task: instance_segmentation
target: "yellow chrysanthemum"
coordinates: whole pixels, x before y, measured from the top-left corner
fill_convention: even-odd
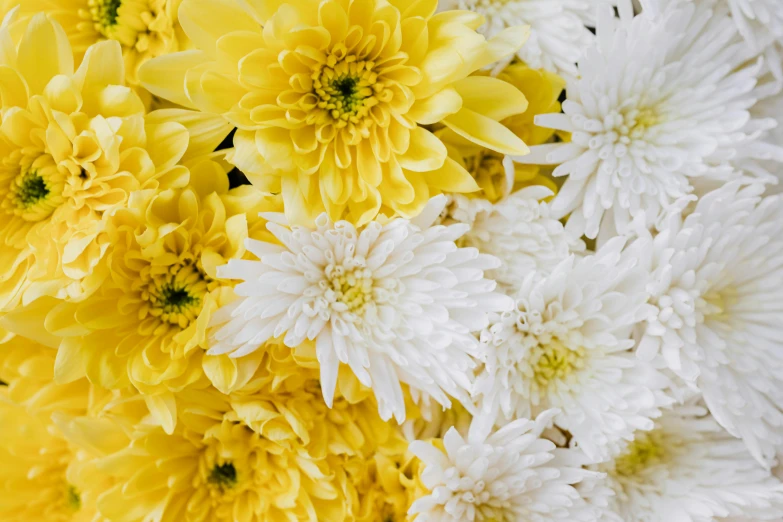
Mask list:
[[[179,421],[173,433],[168,434],[159,426],[144,422],[129,427],[120,416],[109,413],[73,422],[65,428],[69,439],[76,444],[96,448],[102,453],[91,462],[95,469],[110,474],[116,485],[100,496],[97,504],[101,514],[115,522],[139,522],[151,513],[158,513],[162,520],[188,522],[335,521],[353,520],[354,502],[358,495],[345,470],[345,459],[371,450],[396,427],[380,421],[373,405],[364,406],[365,398],[354,404],[339,396],[331,410],[321,402],[314,369],[298,366],[287,349],[287,357],[281,360],[282,350],[267,360],[243,394],[225,396],[213,390],[187,391],[177,395]],[[283,373],[269,373],[272,368]]]
[[[177,23],[177,10],[181,0],[10,0],[6,7],[19,6],[19,26],[23,27],[30,18],[39,13],[48,14],[63,27],[78,58],[92,45],[103,40],[115,40],[121,44],[128,84],[138,85],[137,74],[140,65],[150,58],[187,48],[187,39]]]
[[[141,83],[155,95],[203,112],[221,114],[237,128],[232,161],[262,190],[283,194],[289,221],[302,224],[326,210],[332,219],[347,218],[362,225],[382,210],[408,217],[418,213],[431,196],[441,191],[470,192],[478,188],[466,170],[448,157],[445,145],[426,127],[439,122],[473,142],[505,154],[526,154],[526,145],[498,121],[525,110],[526,102],[519,90],[500,79],[468,75],[520,47],[528,33],[516,27],[487,42],[476,30],[484,21],[476,13],[453,11],[435,14],[438,0],[299,0],[288,3],[278,0],[183,0],[179,13],[182,26],[198,50],[172,54],[149,61],[140,71]]]
[[[87,455],[70,445],[52,420],[53,414],[85,415],[93,404],[105,401],[106,395],[90,386],[86,379],[64,385],[52,382],[56,351],[29,340],[16,337],[9,342],[0,346],[0,378],[6,384],[0,391],[0,459],[0,519],[6,522],[96,522],[104,520],[96,515],[95,496],[81,492],[87,482],[98,492],[101,482],[100,476],[83,477],[79,472]]]
[[[443,128],[436,133],[446,145],[450,156],[473,176],[481,190],[470,195],[483,198],[495,203],[513,191],[528,185],[544,185],[556,192],[557,188],[551,177],[538,166],[514,163],[511,159],[503,154],[467,140],[459,134],[448,128]],[[500,121],[528,145],[538,145],[551,141],[555,131],[534,125],[535,115],[560,111],[559,97],[565,86],[564,80],[550,72],[532,69],[521,63],[516,63],[505,68],[497,77],[519,89],[528,101],[527,110]]]
[[[187,169],[176,164],[188,148],[188,133],[184,126],[171,122],[145,125],[144,108],[137,95],[125,85],[119,46],[114,42],[101,43],[89,48],[79,69],[75,71],[70,46],[60,26],[43,15],[32,18],[18,47],[12,46],[7,24],[0,29],[0,89],[2,101],[0,131],[0,243],[2,247],[0,255],[0,307],[13,308],[22,300],[29,302],[45,294],[64,299],[78,299],[91,292],[106,274],[101,264],[109,245],[105,231],[107,220],[114,210],[127,202],[130,192],[134,190],[183,185],[187,182]]]
[[[150,407],[170,432],[176,419],[169,391],[207,385],[203,365],[212,364],[205,354],[207,327],[213,312],[233,298],[232,282],[216,278],[216,267],[244,254],[244,241],[250,230],[264,226],[257,216],[263,197],[249,185],[229,190],[225,169],[208,158],[190,165],[191,181],[187,188],[134,192],[127,206],[116,210],[107,225],[106,236],[112,247],[107,255],[106,264],[110,275],[93,294],[80,302],[59,302],[47,299],[16,310],[3,318],[9,329],[24,335],[34,335],[31,331],[42,325],[48,334],[59,337],[57,376],[63,382],[86,375],[93,381],[113,390],[132,385],[145,394]],[[220,387],[227,392],[241,375],[253,374],[258,358],[230,359],[224,356]]]

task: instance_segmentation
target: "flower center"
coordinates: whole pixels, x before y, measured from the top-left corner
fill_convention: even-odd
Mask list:
[[[123,0],[88,0],[89,11],[93,21],[94,21],[96,30],[108,38],[107,29],[116,25],[118,20],[118,12]]]
[[[548,344],[536,346],[531,353],[531,365],[533,369],[533,378],[538,385],[544,388],[554,381],[563,381],[576,371],[585,368],[585,352],[583,348],[572,349],[565,346],[554,337]]]
[[[713,290],[703,295],[701,300],[697,301],[697,307],[704,317],[715,320],[725,320],[729,318],[731,308],[739,301],[738,292],[734,286],[728,286],[717,290]]]
[[[80,495],[77,489],[73,486],[69,484],[66,491],[66,505],[71,511],[76,512],[80,510],[81,506],[81,500]]]
[[[668,457],[662,433],[654,431],[646,433],[637,433],[635,440],[630,444],[625,453],[615,460],[615,472],[619,475],[625,477],[632,477],[654,465],[664,462]]]
[[[237,485],[237,473],[233,464],[229,462],[214,466],[209,475],[208,482],[222,490],[230,489]]]
[[[362,124],[372,107],[378,104],[380,100],[376,93],[382,90],[382,84],[377,82],[378,75],[373,71],[374,63],[370,61],[357,61],[353,55],[340,60],[335,52],[328,57],[327,62],[316,69],[312,76],[314,90],[319,100],[317,106],[326,112],[340,129],[349,123]],[[388,90],[388,98],[392,94]]]
[[[482,189],[486,198],[494,202],[502,198],[510,189],[509,185],[513,183],[513,172],[509,172],[503,163],[504,159],[503,155],[487,149],[480,151],[475,155],[464,158],[466,164],[466,168],[471,174]]]
[[[330,264],[325,271],[329,287],[326,294],[327,300],[331,302],[334,309],[338,311],[349,311],[360,315],[364,309],[373,299],[373,280],[371,270],[359,267],[346,270],[346,266]]]
[[[142,293],[142,297],[149,303],[149,314],[159,318],[162,322],[177,326],[184,329],[197,318],[201,310],[203,298],[210,290],[210,280],[199,270],[191,264],[180,264],[170,267],[168,272],[153,277],[147,285],[147,289]]]
[[[51,215],[62,202],[61,192],[63,188],[59,185],[55,186],[47,173],[51,169],[47,167],[40,169],[32,167],[22,168],[20,173],[15,177],[8,188],[6,199],[3,205],[7,212],[21,217],[27,221],[40,221]]]
[[[636,140],[643,139],[650,128],[655,126],[662,122],[662,118],[652,109],[647,108],[639,109],[635,108],[627,112],[621,113],[614,110],[604,118],[604,125],[613,141],[626,145],[631,143]]]

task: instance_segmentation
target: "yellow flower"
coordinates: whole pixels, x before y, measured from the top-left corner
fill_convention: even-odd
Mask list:
[[[85,415],[92,404],[105,398],[104,394],[92,388],[85,379],[64,385],[52,383],[55,350],[16,336],[9,342],[0,346],[0,378],[6,384],[0,392],[0,462],[0,518],[5,522],[82,522],[103,520],[96,516],[95,496],[81,492],[87,482],[95,486],[101,483],[101,478],[94,474],[85,482],[79,471],[86,454],[71,446],[51,419],[53,413],[77,415]]]
[[[170,392],[188,387],[208,385],[203,368],[208,324],[213,313],[233,298],[232,282],[216,279],[216,267],[244,254],[244,240],[251,230],[264,226],[257,216],[263,196],[249,185],[229,190],[225,169],[208,158],[190,164],[191,184],[186,188],[157,191],[145,190],[134,192],[127,206],[116,210],[107,224],[106,235],[111,248],[107,255],[106,264],[110,275],[93,294],[80,302],[66,302],[44,299],[8,314],[3,320],[9,329],[23,335],[33,335],[32,330],[43,330],[57,340],[58,352],[57,378],[63,383],[87,374],[91,381],[111,389],[133,386],[144,394],[150,408],[169,432],[177,419]],[[252,375],[259,358],[231,359],[225,356],[216,383],[224,392]]]
[[[12,0],[6,7],[20,6],[19,26],[23,27],[30,18],[38,13],[48,14],[63,27],[78,58],[92,45],[103,40],[115,40],[122,45],[122,55],[129,85],[138,85],[137,74],[140,65],[150,58],[187,48],[187,39],[177,23],[177,10],[181,0]]]
[[[31,19],[17,49],[10,41],[8,24],[0,28],[0,53],[6,61],[2,68],[0,123],[0,241],[1,248],[0,308],[13,309],[22,299],[27,303],[45,294],[65,299],[78,299],[91,292],[106,274],[101,265],[109,245],[105,232],[106,221],[115,209],[125,204],[131,191],[187,183],[187,169],[176,165],[188,147],[188,131],[178,123],[145,124],[144,107],[137,95],[125,85],[119,46],[115,41],[97,44],[88,50],[80,67],[75,71],[70,47],[60,26],[42,14]]]
[[[115,485],[99,497],[98,507],[102,515],[115,522],[140,522],[151,513],[158,513],[162,520],[186,522],[215,522],[348,521],[357,494],[344,468],[345,455],[359,453],[360,447],[374,443],[373,420],[365,416],[372,414],[379,424],[383,425],[372,407],[358,409],[339,397],[340,407],[330,411],[319,399],[319,391],[310,387],[283,389],[265,381],[262,370],[260,377],[265,383],[252,394],[232,398],[212,390],[198,391],[190,390],[177,395],[180,422],[172,433],[167,435],[161,427],[142,422],[130,426],[111,412],[72,423],[66,431],[69,439],[77,445],[100,448],[101,452],[92,462],[94,469],[110,474]],[[350,447],[356,437],[362,439],[356,448]],[[91,433],[101,433],[100,439]]]
[[[172,54],[149,61],[140,70],[141,83],[154,94],[199,111],[221,114],[237,128],[231,161],[264,191],[283,194],[289,222],[304,224],[326,209],[332,219],[346,218],[358,224],[366,223],[382,210],[408,217],[418,214],[430,197],[442,191],[469,192],[478,189],[470,175],[447,155],[446,147],[427,127],[439,122],[472,142],[505,154],[527,154],[526,145],[498,121],[525,110],[526,102],[519,90],[497,78],[468,75],[521,47],[528,32],[516,27],[487,42],[476,30],[484,20],[473,12],[452,11],[435,14],[438,0],[299,0],[295,1],[183,0],[179,13],[182,26],[198,50]]]
[[[514,163],[510,158],[496,151],[471,142],[449,128],[443,128],[436,132],[448,148],[449,156],[457,162],[473,176],[481,190],[470,195],[483,198],[495,203],[513,191],[531,185],[544,185],[556,192],[557,187],[548,172],[542,170],[540,166]],[[547,71],[532,69],[521,63],[516,63],[505,68],[497,77],[519,89],[528,101],[527,111],[510,116],[501,122],[528,145],[538,145],[549,142],[554,136],[554,130],[538,127],[533,123],[536,115],[560,111],[559,97],[565,86],[565,81],[556,75]]]

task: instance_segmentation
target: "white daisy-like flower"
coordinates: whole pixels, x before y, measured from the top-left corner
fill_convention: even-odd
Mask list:
[[[492,433],[492,419],[476,416],[471,425],[467,438],[463,438],[455,428],[450,429],[443,438],[443,451],[428,442],[414,441],[409,448],[426,466],[420,478],[430,493],[414,501],[408,514],[417,514],[416,522],[488,522],[507,521],[548,522],[552,521],[597,522],[599,510],[584,501],[574,487],[577,483],[598,480],[603,475],[581,468],[586,462],[584,455],[576,449],[562,449],[540,436],[557,412],[553,410],[541,413],[535,420],[519,419]]]
[[[614,490],[615,496],[608,499],[614,511],[623,521],[654,522],[719,522],[736,517],[757,522],[764,521],[780,521],[783,516],[783,484],[768,471],[760,467],[740,441],[725,432],[703,407],[690,402],[664,413],[652,431],[639,434],[617,458],[593,468],[607,473],[606,483]]]
[[[476,12],[484,16],[487,22],[477,30],[489,38],[509,28],[524,26],[530,26],[530,37],[516,56],[532,68],[548,70],[562,75],[573,76],[577,74],[576,64],[585,48],[590,47],[595,37],[585,25],[594,26],[596,5],[603,3],[609,5],[613,4],[615,0],[439,0],[439,10],[468,10]],[[499,69],[507,64],[513,59],[512,55],[505,62],[498,64]]]
[[[700,389],[712,414],[731,434],[744,440],[753,456],[763,463],[774,457],[775,448],[783,446],[783,339],[780,328],[783,323],[783,201],[780,196],[760,197],[765,187],[757,182],[743,186],[738,180],[705,195],[684,220],[678,215],[673,215],[654,240],[651,259],[652,281],[648,288],[656,312],[650,316],[638,349],[638,357],[648,360],[661,354],[669,368],[679,376]]]
[[[749,111],[757,99],[756,83],[763,69],[741,37],[725,6],[720,0],[672,1],[658,17],[645,12],[634,17],[629,1],[619,1],[620,19],[609,9],[600,9],[596,43],[579,62],[580,80],[569,82],[562,113],[537,116],[537,125],[572,132],[572,142],[532,147],[530,155],[514,159],[522,163],[559,164],[553,175],[568,177],[551,206],[556,218],[571,213],[567,227],[594,239],[602,225],[623,233],[637,214],[643,214],[647,225],[652,225],[670,204],[693,191],[696,179],[723,183],[735,173],[734,166],[750,160],[773,160],[783,163],[783,148],[764,141],[764,132],[775,126],[774,120],[753,118]]]
[[[382,418],[404,421],[405,411],[401,381],[428,395],[446,407],[451,404],[447,394],[467,402],[471,384],[469,376],[475,364],[473,357],[480,354],[478,343],[473,333],[488,325],[487,313],[511,309],[511,299],[494,291],[496,283],[483,277],[485,270],[497,268],[500,261],[473,248],[458,248],[455,242],[468,230],[468,225],[431,226],[445,204],[445,196],[435,197],[415,220],[395,219],[385,224],[375,221],[358,230],[348,222],[331,223],[325,214],[316,219],[315,228],[288,226],[283,214],[265,214],[268,229],[281,244],[247,240],[246,246],[260,261],[234,260],[217,271],[220,277],[243,280],[234,290],[241,298],[218,312],[212,325],[222,327],[214,333],[210,354],[230,353],[233,358],[251,353],[269,339],[282,336],[287,347],[296,347],[307,339],[315,341],[325,402],[331,406],[340,363],[347,364],[362,384],[373,388]]]
[[[617,237],[608,241],[597,253],[580,258],[572,256],[561,262],[548,274],[530,273],[515,295],[516,307],[513,311],[491,316],[491,325],[481,333],[481,341],[486,347],[485,366],[476,381],[476,390],[482,410],[497,415],[501,422],[521,417],[528,418],[550,408],[561,409],[554,422],[558,427],[571,433],[575,442],[593,460],[607,458],[638,430],[651,429],[661,407],[672,403],[664,392],[670,381],[650,363],[638,359],[631,350],[636,342],[630,337],[634,326],[648,316],[646,284],[649,276],[636,262],[650,242],[639,240],[624,249],[625,238]]]
[[[542,186],[530,186],[517,191],[494,205],[490,204],[474,213],[471,230],[462,237],[462,245],[476,247],[482,252],[496,256],[502,263],[501,267],[486,274],[503,286],[518,287],[530,271],[549,272],[572,253],[582,253],[585,249],[584,243],[580,238],[568,233],[562,223],[550,215],[549,206],[543,199],[553,195],[549,188]]]

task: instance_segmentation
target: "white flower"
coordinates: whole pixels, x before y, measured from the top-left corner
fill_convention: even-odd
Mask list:
[[[409,449],[426,465],[420,479],[431,493],[414,501],[409,510],[409,514],[418,514],[416,522],[486,522],[509,521],[544,522],[559,520],[577,522],[598,520],[598,510],[585,502],[572,486],[583,481],[592,481],[602,478],[600,474],[581,469],[587,459],[576,449],[557,449],[553,443],[541,437],[541,433],[549,426],[556,411],[546,411],[535,420],[519,419],[490,434],[493,421],[485,417],[474,418],[466,440],[452,427],[443,438],[444,451],[424,441],[413,441]]]
[[[674,214],[654,240],[652,259],[653,280],[649,288],[657,312],[650,317],[638,350],[639,358],[650,359],[660,353],[672,371],[701,390],[714,417],[733,435],[744,439],[752,455],[762,462],[773,457],[775,448],[783,445],[783,336],[780,329],[783,322],[783,202],[779,195],[760,199],[764,187],[756,182],[743,187],[739,182],[733,182],[704,196],[684,220]]]
[[[585,248],[584,242],[567,232],[560,221],[550,216],[548,204],[541,200],[553,194],[546,186],[530,186],[517,191],[494,205],[489,204],[475,213],[470,230],[462,239],[464,245],[478,248],[481,252],[493,255],[499,258],[503,264],[499,268],[488,272],[487,276],[504,285],[518,287],[529,273],[535,270],[548,273],[560,262],[575,252],[582,253]]]
[[[517,57],[533,69],[544,69],[564,75],[576,76],[577,71],[575,65],[582,53],[594,40],[594,36],[584,24],[594,25],[595,6],[600,3],[612,4],[614,0],[439,0],[439,10],[461,9],[473,11],[485,16],[486,22],[478,30],[489,38],[496,35],[505,29],[522,26],[530,26],[530,37],[518,52]],[[513,56],[497,66],[503,67],[511,61]]]
[[[325,214],[316,219],[316,229],[287,225],[282,214],[269,214],[267,227],[281,245],[248,239],[247,247],[260,261],[233,260],[218,271],[221,277],[245,280],[234,289],[241,299],[219,311],[214,323],[223,325],[214,335],[210,354],[230,353],[235,358],[253,352],[266,340],[284,335],[284,344],[294,348],[307,339],[315,341],[325,402],[331,406],[340,363],[347,364],[363,384],[374,389],[382,418],[404,420],[405,408],[400,381],[427,394],[445,406],[451,405],[447,394],[466,401],[478,343],[472,333],[488,325],[487,314],[512,307],[510,298],[494,292],[495,282],[483,278],[483,270],[497,268],[499,261],[472,248],[458,248],[454,242],[467,231],[467,225],[430,226],[445,204],[444,196],[434,198],[415,220],[396,219],[382,226],[377,220],[358,230],[348,222],[331,223]]]
[[[498,414],[506,420],[522,417],[528,418],[548,408],[560,408],[554,424],[571,433],[578,446],[592,459],[606,458],[637,430],[652,429],[652,419],[660,414],[659,407],[669,405],[671,401],[663,392],[670,381],[649,363],[639,360],[631,350],[635,344],[631,336],[633,326],[648,316],[646,285],[648,274],[636,263],[649,242],[640,240],[623,250],[625,239],[618,237],[610,240],[595,254],[579,258],[571,257],[560,263],[547,276],[531,272],[515,295],[516,307],[514,311],[491,317],[491,325],[480,334],[487,351],[485,369],[476,379],[476,388],[483,410]]]
[[[664,413],[651,432],[637,434],[636,438],[617,459],[594,468],[607,473],[607,483],[616,493],[608,500],[623,521],[646,522],[703,522],[722,521],[727,517],[742,517],[757,522],[765,520],[780,521],[783,514],[783,484],[766,470],[760,467],[739,441],[727,433],[709,416],[704,408],[691,402]]]
[[[596,43],[579,62],[580,80],[569,82],[562,114],[546,114],[535,118],[538,125],[573,132],[571,142],[532,147],[530,155],[514,159],[519,162],[558,164],[554,176],[569,176],[551,206],[555,218],[571,213],[567,227],[594,239],[602,225],[624,233],[635,215],[644,214],[646,224],[651,226],[670,204],[693,191],[696,179],[724,183],[744,161],[763,159],[783,162],[783,148],[764,142],[763,133],[776,125],[773,120],[751,118],[749,111],[760,94],[754,89],[763,67],[743,41],[728,13],[728,7],[715,0],[701,0],[696,3],[673,1],[659,17],[645,12],[633,18],[628,1],[619,2],[620,20],[608,9],[600,9]]]

